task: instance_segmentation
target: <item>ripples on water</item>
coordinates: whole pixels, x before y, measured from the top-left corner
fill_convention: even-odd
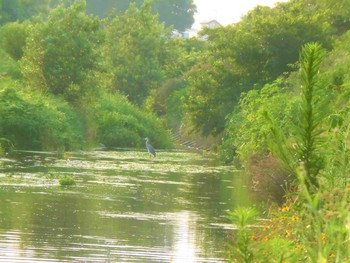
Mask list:
[[[217,166],[211,158],[192,153],[174,152],[160,152],[157,158],[149,158],[145,152],[126,151],[122,152],[106,152],[97,151],[86,153],[75,153],[58,156],[52,153],[32,152],[20,152],[16,160],[2,159],[0,169],[0,257],[0,262],[224,262],[226,257],[225,246],[230,226],[224,217],[228,209],[232,209],[238,204],[249,202],[249,198],[237,172],[231,167]],[[63,175],[72,176],[77,183],[74,187],[61,187],[58,182],[58,178]]]

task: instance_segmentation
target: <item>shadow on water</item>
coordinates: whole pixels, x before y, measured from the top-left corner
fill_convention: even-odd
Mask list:
[[[128,151],[93,151],[60,155],[46,152],[17,152],[16,159],[0,159],[0,166],[0,261],[11,262],[29,262],[33,261],[52,262],[219,262],[225,262],[227,237],[230,226],[225,218],[226,212],[240,205],[249,205],[253,202],[250,197],[239,172],[232,167],[217,165],[212,157],[194,153],[182,152],[159,152],[156,158],[149,158],[146,152]],[[76,185],[68,187],[59,186],[59,178],[65,174],[74,178]]]

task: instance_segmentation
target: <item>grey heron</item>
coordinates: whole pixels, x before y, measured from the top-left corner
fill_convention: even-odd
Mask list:
[[[153,157],[156,157],[156,153],[154,148],[153,147],[149,142],[149,138],[147,136],[145,139],[146,143],[146,147],[149,154],[153,155]]]

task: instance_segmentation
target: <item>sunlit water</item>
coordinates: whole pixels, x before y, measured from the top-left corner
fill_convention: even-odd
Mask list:
[[[0,159],[0,262],[225,262],[230,225],[225,216],[228,210],[250,202],[240,174],[232,167],[217,166],[211,158],[199,154],[179,152],[159,152],[156,158],[151,158],[144,152],[129,151],[109,152],[96,151],[92,152],[60,155],[52,153],[34,152],[19,152],[16,159]],[[66,174],[74,178],[76,186],[61,187],[58,178]]]

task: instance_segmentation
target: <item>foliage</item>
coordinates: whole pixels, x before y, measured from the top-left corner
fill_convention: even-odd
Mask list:
[[[13,59],[17,61],[21,59],[23,55],[23,51],[26,43],[27,34],[27,30],[28,24],[26,23],[22,23],[14,22],[12,23],[8,23],[1,27],[0,32],[0,45],[9,56]]]
[[[177,30],[182,32],[190,28],[194,22],[194,14],[197,10],[195,5],[192,0],[157,0],[159,1],[154,1],[153,6],[154,4],[154,9],[158,11],[159,15],[159,21],[164,22],[167,27],[173,27]]]
[[[349,127],[349,120],[347,116],[340,122],[334,117],[340,109],[347,109],[347,105],[337,104],[336,96],[330,96],[323,75],[320,70],[324,52],[319,44],[312,43],[305,45],[301,53],[300,60],[300,78],[302,82],[300,108],[297,114],[297,122],[290,125],[290,130],[284,131],[271,118],[267,119],[272,128],[268,145],[273,154],[284,160],[297,177],[297,183],[293,192],[287,194],[286,202],[278,211],[274,210],[263,224],[263,230],[252,233],[245,239],[255,241],[250,246],[250,255],[253,255],[255,261],[264,262],[272,258],[282,262],[296,262],[301,259],[305,262],[348,262],[350,258],[349,204],[350,200],[348,178],[350,172],[348,157]],[[295,147],[291,147],[287,139],[292,133]],[[340,98],[344,96],[344,92],[337,94]],[[334,104],[338,107],[333,107],[329,104]],[[326,76],[332,74],[328,71]],[[282,248],[276,247],[278,243]],[[324,92],[329,96],[328,100]]]
[[[71,186],[76,184],[76,182],[73,177],[66,175],[62,176],[59,179],[59,184],[62,186]]]
[[[80,122],[75,114],[67,104],[58,100],[36,94],[24,95],[18,92],[13,88],[2,88],[0,94],[0,137],[5,138],[13,143],[14,147],[23,149],[42,150],[60,150],[76,148],[82,146],[82,140],[80,128]]]
[[[266,136],[270,131],[270,125],[266,120],[266,113],[283,131],[287,131],[292,123],[294,123],[298,105],[298,99],[291,97],[291,88],[287,81],[283,79],[279,79],[270,84],[266,84],[261,90],[252,90],[246,93],[243,93],[240,101],[234,112],[228,117],[225,132],[224,141],[220,148],[221,159],[231,162],[235,155],[239,156],[241,162],[245,164],[249,157],[256,155],[267,156],[269,152],[267,147]]]
[[[300,2],[305,4],[309,7],[308,10],[313,13],[316,9],[319,16],[319,23],[326,23],[330,25],[332,29],[332,33],[337,35],[341,35],[347,32],[350,28],[349,11],[350,13],[350,5],[349,1],[345,0],[321,0],[317,1],[307,0],[301,0]]]
[[[121,91],[124,94],[133,102],[140,106],[151,90],[157,88],[165,76],[165,64],[171,62],[169,55],[172,51],[170,43],[170,31],[165,28],[163,24],[159,24],[157,16],[152,15],[150,2],[146,2],[139,10],[134,3],[122,16],[117,16],[106,24],[105,29],[106,39],[104,47],[104,58],[108,61],[114,77],[113,82],[113,89]]]
[[[166,116],[167,122],[168,127],[172,129],[173,131],[177,131],[182,125],[184,122],[184,113],[183,102],[184,98],[186,95],[186,90],[182,88],[174,90],[171,94],[167,99],[167,112]]]
[[[170,42],[172,51],[171,54],[171,63],[166,63],[165,66],[166,78],[160,84],[157,89],[151,90],[149,95],[144,103],[144,108],[148,111],[156,113],[159,116],[164,117],[169,128],[170,128],[174,131],[178,131],[181,126],[187,126],[188,122],[186,120],[184,106],[187,91],[186,82],[183,78],[183,74],[190,69],[198,60],[198,58],[204,49],[205,43],[201,40],[197,38],[189,38],[187,39],[174,39]]]
[[[289,65],[297,61],[301,47],[306,43],[311,42],[317,42],[328,48],[330,47],[330,42],[329,33],[331,32],[330,25],[326,23],[319,23],[323,18],[323,10],[314,11],[320,9],[309,4],[310,1],[291,1],[284,3],[279,3],[275,8],[271,8],[259,6],[249,12],[244,16],[242,22],[237,27],[237,48],[235,51],[238,63],[247,68],[249,72],[256,75],[257,81],[265,80],[269,81],[278,77],[281,73],[290,71]],[[247,44],[254,45],[247,48]]]
[[[253,208],[238,208],[231,212],[228,213],[228,217],[233,224],[237,226],[236,242],[236,246],[231,248],[233,253],[233,255],[238,262],[243,262],[247,263],[249,262],[253,262],[254,256],[251,239],[251,234],[253,231],[250,224],[254,222],[259,212]]]
[[[108,147],[143,147],[145,142],[144,138],[146,137],[150,138],[154,147],[159,148],[171,148],[171,143],[167,132],[164,128],[163,125],[157,117],[152,114],[143,112],[133,105],[124,97],[118,94],[105,94],[99,97],[94,107],[93,111],[95,123],[97,130],[98,141]]]
[[[0,3],[0,25],[8,22],[23,21],[28,19],[33,16],[37,15],[42,12],[47,13],[49,8],[50,2],[55,2],[48,0],[2,0]]]
[[[225,121],[225,117],[232,109],[234,102],[238,99],[243,86],[239,76],[239,71],[232,56],[232,35],[230,29],[217,29],[214,40],[208,31],[209,37],[206,43],[205,50],[199,55],[195,65],[185,74],[187,85],[188,94],[185,103],[185,110],[192,123],[194,130],[199,131],[204,135],[214,134],[216,135],[223,131]]]
[[[341,109],[332,113],[332,123],[338,127],[346,118],[349,109],[343,106],[349,98],[344,85],[349,79],[345,41],[333,42],[335,38],[348,30],[348,1],[332,1],[294,0],[278,4],[273,8],[259,6],[246,14],[239,23],[216,29],[206,29],[201,32],[207,41],[196,39],[183,40],[171,38],[171,28],[165,27],[176,22],[161,24],[162,16],[170,10],[180,10],[175,16],[181,16],[185,10],[190,11],[181,22],[186,23],[193,18],[194,7],[192,1],[136,1],[131,6],[129,0],[114,2],[118,10],[104,21],[86,14],[85,0],[66,1],[52,10],[58,1],[13,0],[15,1],[1,1],[1,20],[4,25],[0,30],[1,37],[0,54],[0,81],[12,79],[22,82],[26,90],[15,89],[21,94],[39,91],[63,98],[75,107],[84,126],[86,137],[96,138],[94,132],[101,130],[93,121],[94,109],[89,109],[90,105],[99,105],[94,100],[106,91],[121,92],[133,103],[143,106],[144,110],[156,113],[175,129],[185,125],[186,131],[193,130],[205,135],[225,136],[222,151],[225,160],[230,161],[237,152],[242,160],[246,160],[250,153],[268,155],[267,140],[271,137],[265,121],[267,115],[280,129],[280,135],[286,134],[286,144],[292,147],[297,131],[287,128],[299,122],[295,117],[298,99],[293,89],[300,81],[294,82],[293,75],[291,65],[296,62],[301,46],[307,41],[319,41],[327,50],[336,47],[338,51],[331,54],[338,60],[339,65],[333,69],[328,69],[327,75],[332,89],[340,89],[344,96],[339,96],[337,104]],[[104,1],[100,6],[100,10],[112,9],[112,1]],[[141,145],[141,140],[129,133],[124,135],[139,140],[129,145]],[[93,0],[86,2],[90,13]],[[324,160],[327,166],[330,161],[336,168],[336,161]],[[42,12],[44,19],[32,16]],[[137,125],[132,125],[138,135],[140,130]],[[326,133],[332,138],[337,137],[336,133]],[[287,79],[274,81],[282,75]],[[6,23],[15,19],[19,22]],[[163,11],[155,15],[157,9]],[[294,156],[295,163],[299,157]],[[345,157],[340,161],[345,162]]]
[[[196,6],[193,4],[193,0],[158,0],[156,1],[152,1],[152,11],[154,14],[158,13],[160,21],[165,23],[168,28],[172,26],[176,29],[180,31],[190,28],[194,21],[193,16],[196,10]],[[105,18],[111,10],[116,9],[120,13],[125,12],[129,7],[131,3],[136,3],[138,7],[141,7],[143,0],[132,1],[128,0],[117,1],[113,0],[106,0],[102,1],[96,0],[87,0],[87,11],[94,14],[98,15],[102,18]]]
[[[327,108],[328,100],[326,100],[327,96],[327,92],[325,84],[319,81],[317,77],[322,60],[324,56],[320,45],[314,44],[309,44],[302,49],[300,61],[301,65],[302,93],[302,98],[301,111],[299,115],[299,128],[296,133],[297,137],[298,156],[305,170],[306,182],[309,187],[318,187],[317,177],[320,170],[324,167],[321,147],[323,142],[322,133],[324,132],[321,127],[324,120],[327,113]]]
[[[286,3],[280,3],[273,8],[259,6],[251,11],[238,23],[222,28],[204,30],[201,34],[207,36],[206,48],[197,63],[185,76],[188,83],[188,98],[185,109],[195,129],[206,135],[210,134],[219,135],[224,129],[226,116],[230,113],[239,100],[241,93],[254,89],[260,89],[267,83],[271,82],[286,72],[291,71],[290,65],[297,62],[299,52],[303,44],[312,41],[317,41],[327,48],[331,47],[331,36],[334,30],[325,17],[325,11],[319,6],[312,8],[308,6],[308,1],[290,1]]]
[[[0,58],[1,56],[0,65],[0,81],[4,81],[7,79],[17,79],[21,78],[22,75],[21,74],[20,68],[17,62],[11,58],[11,56],[0,47]]]
[[[95,88],[94,76],[94,72],[98,67],[97,43],[98,39],[97,33],[100,25],[98,19],[93,18],[85,15],[85,6],[84,1],[76,1],[76,3],[67,8],[62,5],[53,10],[50,14],[47,22],[43,22],[32,25],[30,29],[30,37],[26,46],[24,56],[22,60],[22,69],[24,76],[30,85],[34,88],[46,91],[47,90],[56,95],[64,96],[67,101],[76,102],[78,98]]]

